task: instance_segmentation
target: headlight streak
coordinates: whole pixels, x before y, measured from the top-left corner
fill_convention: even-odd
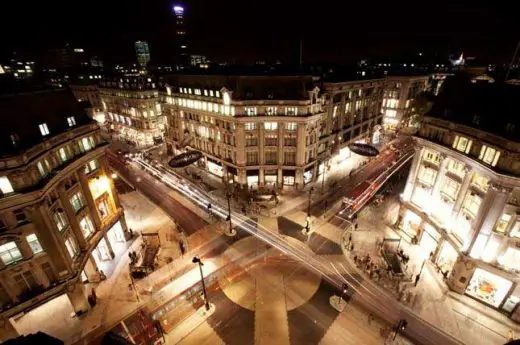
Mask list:
[[[287,243],[286,239],[282,236],[272,232],[250,218],[236,212],[232,212],[232,221],[234,225],[248,232],[252,235],[262,240],[283,253],[295,258],[317,273],[321,275],[339,289],[343,283],[348,283],[350,288],[356,292],[360,298],[377,310],[391,319],[395,318],[396,311],[372,299],[371,296],[378,296],[371,291],[349,272],[345,270],[345,274],[350,278],[350,281],[343,276],[332,263],[325,264],[300,248]],[[151,164],[138,157],[133,157],[132,160],[135,164],[141,167],[152,175],[160,178],[163,183],[187,197],[208,212],[207,206],[210,202],[212,206],[211,213],[216,215],[223,219],[227,218],[227,208],[188,181],[166,169],[158,163],[158,167]],[[419,316],[415,316],[415,320],[439,334],[447,334],[424,320]],[[326,272],[329,266],[335,270],[339,278],[335,278]],[[421,332],[414,332],[415,335],[425,339]],[[354,282],[363,289],[361,290],[352,284]],[[410,309],[405,306],[400,308]],[[256,228],[251,225],[252,221]]]

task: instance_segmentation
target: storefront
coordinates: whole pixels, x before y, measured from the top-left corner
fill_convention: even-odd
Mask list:
[[[343,147],[345,148],[340,149],[338,154],[335,159],[336,159],[336,164],[340,164],[349,158],[351,155],[350,149],[347,147]]]
[[[227,173],[228,183],[233,183],[238,181],[238,178],[237,169],[233,167],[229,166],[227,166]]]
[[[431,190],[424,187],[420,184],[416,184],[411,198],[411,202],[416,205],[425,210],[429,210],[430,209],[428,205],[432,202],[432,196],[430,191]]]
[[[479,268],[477,268],[472,277],[465,292],[466,294],[494,307],[498,308],[504,300],[511,288],[513,284],[512,282],[504,278]]]
[[[381,141],[381,127],[380,125],[376,125],[378,126],[374,127],[374,131],[372,135],[372,144],[374,145],[378,145]]]
[[[100,265],[103,261],[107,261],[112,259],[108,246],[104,238],[103,239],[102,237],[97,246],[93,251],[93,255],[97,265]]]
[[[312,181],[313,175],[314,166],[309,166],[305,171],[303,175],[303,179],[305,185],[306,184]]]
[[[111,245],[113,246],[118,243],[123,243],[125,242],[125,238],[123,230],[120,221],[117,221],[111,228],[107,233],[107,236],[109,240]]]
[[[246,171],[247,179],[247,185],[251,188],[256,188],[258,187],[259,179],[259,170],[257,169],[253,170],[248,170]]]
[[[422,220],[421,217],[410,210],[406,210],[401,228],[402,231],[407,234],[410,238],[414,238],[420,234],[420,225]]]
[[[295,183],[295,170],[285,170],[285,168],[282,172],[283,178],[283,185],[286,186],[293,186]]]
[[[501,308],[503,311],[509,314],[513,313],[513,312],[520,301],[520,284],[517,284],[510,296],[506,298]]]
[[[278,172],[276,169],[273,169],[269,170],[264,170],[264,183],[266,188],[270,188],[275,189],[277,185],[277,182]]]
[[[208,158],[207,161],[207,167],[209,172],[219,177],[223,177],[223,169],[220,163]]]
[[[318,170],[318,176],[320,176],[324,173],[325,167],[325,162],[324,162],[320,164],[319,163]]]
[[[424,231],[421,237],[419,245],[421,249],[422,259],[426,259],[429,258],[430,254],[435,252],[437,248],[439,240],[440,240],[441,236],[434,227],[429,224],[425,224]]]
[[[455,249],[448,241],[444,241],[438,254],[436,262],[440,269],[443,274],[446,274],[451,271],[457,259],[458,255],[457,251]]]

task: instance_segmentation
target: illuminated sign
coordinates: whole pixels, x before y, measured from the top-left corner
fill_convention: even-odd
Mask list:
[[[183,153],[172,158],[168,163],[170,167],[176,168],[185,167],[197,161],[204,156],[203,155],[200,151],[189,151],[184,153]]]
[[[380,152],[374,147],[372,145],[359,143],[353,143],[348,145],[349,149],[353,152],[360,155],[365,156],[377,156]]]
[[[173,12],[174,10],[175,14],[182,14],[184,12],[184,8],[182,6],[176,5],[173,8]]]

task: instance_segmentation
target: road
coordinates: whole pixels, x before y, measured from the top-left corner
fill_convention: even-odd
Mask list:
[[[186,234],[190,235],[208,224],[198,215],[171,196],[171,189],[166,186],[151,175],[139,169],[131,169],[127,168],[117,155],[109,154],[109,165],[121,176],[153,202],[160,207],[172,218],[173,218]]]
[[[337,265],[325,258],[317,256],[304,244],[300,242],[288,241],[286,237],[280,234],[272,232],[248,217],[232,211],[232,220],[234,225],[260,239],[290,257],[305,264],[311,270],[319,274],[330,283],[339,288],[346,282],[350,284],[355,292],[354,298],[375,314],[391,323],[395,323],[401,318],[407,318],[409,325],[407,333],[416,343],[425,345],[434,344],[461,344],[461,342],[415,315],[412,311],[395,300],[393,296],[382,291],[376,286],[367,281],[362,283],[351,273],[352,269],[345,265],[345,259],[340,260]],[[181,194],[186,198],[190,200],[202,210],[210,203],[213,205],[211,212],[222,219],[227,217],[227,206],[214,199],[196,186],[174,174],[159,164],[152,165],[140,158],[134,158],[131,164],[134,169],[139,167],[146,170],[155,179],[159,179],[167,186]],[[368,163],[355,177],[355,180],[365,180],[379,171],[384,172],[388,168],[382,163]],[[385,162],[393,161],[396,157],[391,153],[386,153],[380,158]],[[165,202],[161,199],[169,193],[164,193],[159,199],[160,203]],[[338,271],[338,266],[345,267],[344,271]],[[352,180],[349,185],[353,185]]]

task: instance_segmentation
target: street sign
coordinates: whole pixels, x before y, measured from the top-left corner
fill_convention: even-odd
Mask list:
[[[373,146],[368,144],[356,143],[352,143],[348,145],[348,146],[351,151],[357,154],[364,156],[369,156],[371,157],[376,156],[379,154],[379,150]]]
[[[174,157],[169,161],[168,165],[171,167],[176,168],[185,167],[197,161],[204,156],[203,155],[200,151],[189,151],[184,153],[183,153]]]

